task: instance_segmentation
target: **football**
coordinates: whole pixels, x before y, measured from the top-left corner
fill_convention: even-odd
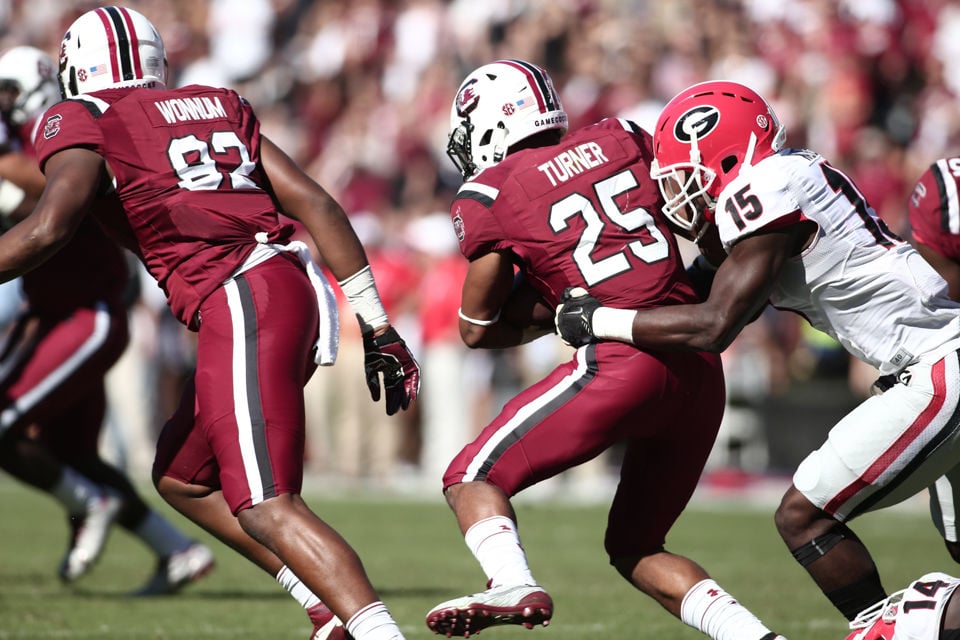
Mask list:
[[[555,308],[545,302],[542,295],[522,277],[518,275],[513,289],[508,299],[501,308],[500,320],[519,328],[535,327],[552,329],[554,325]]]

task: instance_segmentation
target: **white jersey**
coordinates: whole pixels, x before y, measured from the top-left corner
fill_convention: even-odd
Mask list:
[[[945,610],[951,596],[960,584],[960,579],[941,573],[929,573],[913,582],[905,592],[899,604],[894,635],[892,640],[934,640],[938,638]]]
[[[907,589],[895,593],[885,600],[864,611],[850,623],[851,629],[865,629],[858,634],[849,636],[856,640],[881,640],[885,638],[892,640],[938,640],[945,611],[951,597],[960,583],[958,579],[943,573],[935,572],[927,574],[912,582]]]
[[[811,151],[791,149],[773,155],[744,170],[719,194],[715,217],[721,241],[728,253],[737,242],[758,230],[809,219],[819,227],[811,245],[800,255],[787,261],[769,300],[775,307],[793,310],[803,315],[813,326],[837,339],[850,353],[886,374],[900,371],[924,355],[942,355],[960,347],[960,304],[948,299],[946,282],[910,245],[890,232],[845,174],[830,166],[823,157]]]

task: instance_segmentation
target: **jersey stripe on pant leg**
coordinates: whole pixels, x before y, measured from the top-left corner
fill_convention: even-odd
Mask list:
[[[26,413],[35,407],[60,385],[102,347],[110,333],[111,323],[110,311],[106,303],[100,302],[95,305],[94,325],[90,336],[64,361],[33,387],[0,413],[0,434],[4,433]],[[18,365],[22,358],[15,357],[11,362]],[[9,375],[9,371],[4,371],[4,376]]]
[[[275,496],[272,468],[266,444],[265,423],[262,410],[257,366],[258,358],[258,332],[256,312],[250,288],[246,279],[241,275],[228,282],[224,287],[230,312],[233,331],[232,366],[235,417],[238,428],[238,437],[245,474],[253,505]]]
[[[850,519],[866,512],[896,489],[952,435],[960,428],[960,405],[954,400],[944,409],[945,402],[948,398],[948,374],[954,379],[953,385],[957,385],[958,353],[951,353],[930,368],[931,383],[934,393],[929,404],[891,446],[855,481],[842,490],[824,509],[829,513],[834,513],[859,493],[866,495],[845,517]],[[909,461],[904,466],[897,463],[905,455]],[[875,490],[874,483],[878,481],[883,481],[883,486]]]
[[[25,341],[24,336],[33,316],[27,313],[21,313],[16,319],[12,329],[0,339],[0,379],[0,385],[6,385],[21,364],[32,355],[38,340],[36,335]]]
[[[563,378],[553,387],[523,407],[497,430],[495,434],[487,441],[467,467],[462,481],[483,481],[496,462],[508,448],[517,442],[528,432],[554,411],[575,396],[595,377],[597,369],[595,354],[596,345],[589,345],[578,350],[575,355],[577,366],[571,373]]]

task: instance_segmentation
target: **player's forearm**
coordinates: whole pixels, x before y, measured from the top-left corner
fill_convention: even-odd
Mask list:
[[[0,237],[0,282],[6,282],[22,275],[43,263],[67,243],[72,235],[72,230],[61,225],[51,224],[44,220],[37,213],[15,226]]]
[[[497,349],[514,347],[529,341],[544,334],[531,335],[523,329],[502,321],[498,320],[489,325],[479,326],[461,318],[460,325],[460,334],[463,341],[466,346],[473,349]]]
[[[743,240],[715,272],[706,299],[698,304],[673,305],[641,310],[631,319],[599,309],[594,315],[593,323],[594,335],[623,333],[629,323],[632,340],[625,340],[644,348],[659,349],[687,349],[699,351],[721,352],[729,346],[746,324],[755,319],[765,306],[781,269],[792,236],[786,233],[770,233]]]
[[[669,349],[721,352],[729,345],[736,333],[734,328],[723,323],[709,320],[702,309],[703,305],[678,305],[638,311],[601,307],[594,312],[592,319],[592,332],[595,337],[604,340],[615,340],[630,343],[642,348],[658,350]]]
[[[328,202],[316,201],[309,216],[305,216],[304,223],[314,242],[323,261],[338,281],[350,277],[369,265],[366,252],[344,212],[331,198]]]
[[[338,281],[346,279],[360,271],[368,264],[365,252],[340,204],[320,185],[305,173],[297,164],[264,135],[261,139],[261,162],[270,184],[270,189],[277,205],[282,213],[302,223],[311,237],[322,259]]]
[[[37,201],[42,193],[45,183],[45,179],[34,159],[19,152],[11,152],[0,155],[0,178],[11,182],[24,191],[27,197]]]

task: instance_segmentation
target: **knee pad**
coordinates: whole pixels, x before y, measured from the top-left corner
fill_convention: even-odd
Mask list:
[[[855,538],[852,532],[842,523],[838,523],[825,533],[796,548],[791,550],[791,554],[799,562],[801,566],[806,567],[827,553],[842,540],[846,538]]]

